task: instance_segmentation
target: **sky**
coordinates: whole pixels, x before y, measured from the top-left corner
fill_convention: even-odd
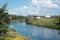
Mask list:
[[[53,15],[59,15],[60,11],[60,0],[0,0],[0,7],[3,6],[6,2],[8,7],[7,8],[9,14],[16,15],[20,15],[24,16],[29,15],[37,15],[44,16],[48,14],[52,16]]]

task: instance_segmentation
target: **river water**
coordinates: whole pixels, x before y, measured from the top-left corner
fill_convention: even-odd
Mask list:
[[[24,22],[18,21],[11,21],[10,26],[10,28],[12,28],[16,30],[16,32],[21,33],[24,35],[29,37],[33,39],[31,40],[60,40],[60,35],[58,33],[60,32],[57,30],[47,28],[39,27],[40,26],[29,25]]]

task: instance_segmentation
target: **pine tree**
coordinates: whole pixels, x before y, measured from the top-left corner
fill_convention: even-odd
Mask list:
[[[3,5],[0,9],[0,37],[2,36],[3,37],[7,36],[8,27],[10,20],[9,22],[8,12],[6,11],[7,3]],[[2,39],[0,39],[0,40],[1,40]]]

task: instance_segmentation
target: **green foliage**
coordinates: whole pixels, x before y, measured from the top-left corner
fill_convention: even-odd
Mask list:
[[[9,15],[10,18],[11,16],[11,20],[20,20],[24,21],[26,18],[27,17],[21,16],[13,15]]]
[[[6,12],[6,9],[7,3],[3,5],[0,9],[0,13],[4,13],[5,10]]]
[[[48,19],[50,18],[42,18],[38,19],[34,18],[28,18],[26,21],[27,24],[30,24],[40,26],[48,28],[58,29],[59,28],[56,24],[56,20],[53,18]],[[59,23],[59,25],[60,25],[60,24]]]
[[[10,20],[9,22],[8,12],[6,12],[6,10],[7,4],[4,4],[0,9],[0,38],[1,36],[4,37],[7,35],[8,27]]]
[[[60,19],[60,15],[55,17],[55,22],[56,24],[59,28],[57,29],[60,29]]]

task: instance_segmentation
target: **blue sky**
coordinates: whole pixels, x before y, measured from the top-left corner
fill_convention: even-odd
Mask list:
[[[60,0],[0,0],[0,5],[1,7],[4,3],[8,3],[7,7],[8,6],[7,8],[9,13],[9,14],[16,15],[25,15],[23,16],[30,15],[47,15],[49,13],[51,15],[58,15],[60,11]]]

